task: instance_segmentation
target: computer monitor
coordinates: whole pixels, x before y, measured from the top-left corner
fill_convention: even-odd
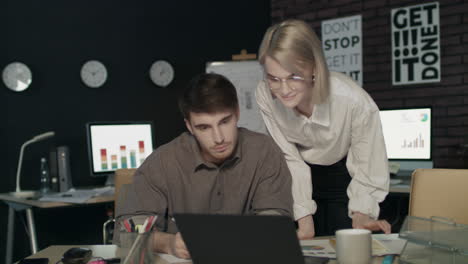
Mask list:
[[[88,153],[91,176],[106,176],[113,175],[115,170],[123,168],[138,168],[153,150],[153,124],[149,121],[130,121],[126,122],[91,122],[86,124],[87,133]]]
[[[432,168],[432,148],[431,144],[432,116],[430,107],[422,108],[385,109],[380,111],[380,115],[387,153],[388,160],[400,163],[400,170],[410,173],[417,168]]]

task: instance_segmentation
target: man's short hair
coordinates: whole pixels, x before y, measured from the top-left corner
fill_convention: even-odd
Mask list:
[[[191,112],[196,113],[214,113],[226,110],[238,110],[238,102],[237,93],[235,87],[227,78],[222,75],[213,73],[204,73],[196,76],[191,80],[179,99],[179,107],[184,118],[189,119]]]

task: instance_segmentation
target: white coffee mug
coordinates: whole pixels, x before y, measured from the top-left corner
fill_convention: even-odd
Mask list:
[[[336,238],[336,250],[337,260],[339,264],[366,264],[371,263],[372,253],[372,244],[371,231],[364,229],[342,229],[335,232]]]

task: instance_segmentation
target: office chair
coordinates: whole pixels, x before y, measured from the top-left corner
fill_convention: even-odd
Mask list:
[[[448,218],[460,224],[468,224],[468,197],[467,193],[468,179],[468,169],[416,169],[412,175],[409,211],[409,215],[427,218],[434,216]]]
[[[117,215],[118,209],[119,211],[119,206],[120,202],[124,201],[130,184],[133,182],[133,179],[136,169],[119,169],[115,171],[114,181],[115,183],[114,206],[114,216]],[[106,221],[103,225],[103,244],[109,244],[111,241],[110,233],[113,229],[109,226],[114,225],[115,227],[115,219],[113,218]]]

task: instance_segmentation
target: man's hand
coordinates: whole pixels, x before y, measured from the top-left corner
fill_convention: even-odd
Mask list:
[[[391,233],[391,225],[385,220],[375,220],[371,218],[367,215],[359,212],[353,212],[352,219],[352,226],[353,228],[366,229],[373,231],[377,231],[381,230],[387,234]]]
[[[307,239],[312,239],[315,235],[315,230],[312,215],[308,215],[298,220],[298,228],[297,233],[298,239],[302,240]]]
[[[153,233],[154,251],[162,253],[170,254],[179,258],[189,259],[190,255],[188,251],[181,235],[179,232],[175,234],[171,234],[157,231]]]
[[[179,231],[176,234],[172,236],[172,238],[170,242],[170,246],[169,253],[179,258],[188,259],[190,259],[190,255],[188,250]]]

